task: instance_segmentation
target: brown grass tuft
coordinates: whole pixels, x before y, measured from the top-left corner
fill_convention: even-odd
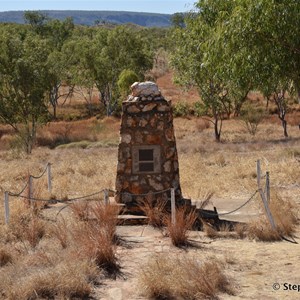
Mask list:
[[[59,240],[60,244],[61,245],[63,249],[67,248],[69,240],[68,239],[68,230],[66,222],[64,219],[60,219],[52,228],[51,231],[52,235]]]
[[[9,226],[9,234],[16,240],[27,241],[33,249],[39,244],[39,242],[44,236],[46,232],[45,224],[34,211],[30,208],[23,202],[18,202],[13,208],[11,216],[11,220]]]
[[[257,220],[252,221],[248,226],[248,235],[252,238],[263,241],[276,241],[281,240],[283,236],[292,237],[295,232],[295,227],[298,222],[298,213],[296,205],[289,200],[283,200],[280,196],[275,194],[271,199],[269,205],[270,210],[274,220],[276,226],[275,230],[272,228],[269,221],[265,215],[263,215]]]
[[[74,201],[70,206],[70,208],[75,217],[76,218],[80,221],[84,221],[88,220],[89,214],[89,202],[85,201]]]
[[[36,216],[32,216],[32,217],[29,223],[24,228],[24,236],[25,238],[29,243],[32,248],[35,248],[39,243],[45,234],[45,224]]]
[[[182,257],[170,258],[169,255],[161,254],[152,257],[142,269],[140,273],[139,280],[141,287],[148,298],[161,299],[202,299],[207,298],[212,299],[216,299],[219,292],[234,294],[234,290],[230,281],[224,273],[222,265],[217,260],[201,262],[194,258],[190,258],[186,256]]]
[[[162,227],[163,225],[163,221],[166,211],[166,209],[167,199],[161,199],[154,201],[153,196],[152,194],[149,194],[139,202],[139,207],[141,210],[148,218],[149,225],[151,225],[155,227]]]
[[[198,216],[194,210],[188,211],[187,211],[186,207],[176,208],[175,220],[176,220],[175,224],[172,223],[171,216],[166,216],[164,221],[167,227],[167,232],[171,239],[173,245],[177,247],[188,246],[188,230],[191,230],[196,221],[198,217]]]
[[[21,266],[18,273],[16,275],[13,268],[11,268],[6,270],[6,274],[0,274],[1,281],[0,284],[0,290],[4,299],[17,299],[21,300],[30,299],[69,299],[78,298],[83,299],[88,298],[92,292],[92,282],[94,282],[99,274],[99,272],[94,264],[86,260],[77,261],[69,262],[63,261],[55,265],[42,266],[29,269],[28,266]]]
[[[203,228],[206,236],[212,239],[215,239],[219,237],[219,232],[211,225],[210,224],[203,221],[202,220],[203,224]]]
[[[97,202],[91,209],[92,214],[96,219],[96,223],[100,228],[104,229],[108,237],[113,242],[116,238],[116,228],[118,221],[117,217],[119,214],[120,209],[117,205],[111,204],[105,204],[102,202]]]
[[[78,246],[78,252],[80,256],[93,260],[98,266],[106,272],[108,276],[116,276],[119,271],[119,267],[116,255],[116,247],[115,243],[116,239],[116,232],[117,216],[120,209],[114,205],[105,205],[101,203],[98,203],[90,210],[95,218],[79,226],[73,230],[73,237]]]

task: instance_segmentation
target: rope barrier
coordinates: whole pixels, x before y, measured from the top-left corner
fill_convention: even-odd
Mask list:
[[[22,190],[18,193],[12,193],[8,191],[9,196],[20,197],[20,196],[25,190],[28,186],[28,182],[27,182]],[[47,164],[44,170],[41,174],[42,175],[36,176],[30,175],[30,177],[32,177],[34,179],[39,179],[46,173],[47,169],[50,164],[51,163],[47,163]]]
[[[258,190],[256,190],[252,196],[245,202],[237,208],[229,212],[223,213],[206,213],[204,214],[215,216],[222,216],[231,214],[239,210],[245,206],[253,199],[256,194],[257,194]]]
[[[28,186],[28,183],[26,183],[26,184],[22,190],[17,194],[16,194],[9,192],[8,193],[9,196],[13,196],[18,197],[23,193]]]
[[[162,191],[152,192],[141,194],[134,194],[127,192],[119,193],[122,195],[130,195],[135,197],[140,196],[144,196],[155,195],[164,193],[168,191],[171,191],[171,188],[167,188],[169,189],[160,190]]]
[[[39,202],[51,202],[55,201],[60,203],[64,203],[68,201],[74,201],[81,200],[83,199],[92,197],[97,195],[104,191],[105,190],[101,190],[101,191],[96,192],[92,194],[87,195],[74,198],[66,199],[67,200],[57,199],[44,199],[31,197],[18,195],[17,197],[18,197],[32,201]],[[9,193],[10,196],[16,196],[14,195],[13,195]]]
[[[44,170],[41,174],[41,175],[37,176],[29,175],[34,179],[39,179],[46,173],[47,169],[50,164],[51,163],[47,163],[47,164]]]

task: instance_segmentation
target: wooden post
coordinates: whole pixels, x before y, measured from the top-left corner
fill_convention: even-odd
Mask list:
[[[47,172],[48,186],[48,190],[50,194],[52,193],[52,189],[51,174],[51,165],[52,164],[48,163],[47,168]]]
[[[258,190],[262,199],[265,209],[265,211],[271,225],[272,229],[276,230],[276,228],[275,223],[270,210],[268,204],[268,202],[262,189],[260,187]]]
[[[269,204],[270,202],[270,179],[269,172],[266,172],[266,197]]]
[[[257,181],[258,189],[260,188],[261,182],[261,173],[260,160],[257,160]]]
[[[175,189],[173,188],[171,188],[171,221],[173,225],[176,225],[176,213],[175,198]]]
[[[108,189],[105,189],[103,190],[104,194],[104,201],[105,205],[108,205],[109,203],[109,193]]]
[[[9,224],[9,194],[6,190],[4,194],[4,198],[5,214],[5,223],[6,225]]]

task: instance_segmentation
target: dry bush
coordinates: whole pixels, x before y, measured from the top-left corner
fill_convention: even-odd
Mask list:
[[[222,265],[215,258],[215,260],[200,262],[196,259],[187,257],[188,256],[171,258],[170,255],[161,254],[152,257],[142,269],[139,275],[139,282],[143,291],[149,298],[160,299],[217,299],[217,295],[220,291],[231,295],[235,293],[231,282],[224,273]]]
[[[275,223],[276,229],[274,230],[271,225],[267,217],[263,215],[257,220],[253,220],[248,226],[248,233],[249,237],[254,238],[258,240],[265,241],[274,241],[281,240],[283,236],[293,237],[295,231],[295,227],[298,222],[298,215],[297,206],[289,200],[284,200],[278,195],[274,194],[270,201],[269,206],[272,215]]]
[[[151,225],[155,227],[162,227],[164,224],[163,220],[164,220],[165,215],[166,211],[167,199],[162,199],[164,198],[156,199],[154,202],[154,198],[152,194],[150,194],[138,202],[140,210],[148,217],[148,221],[149,225]]]
[[[64,299],[77,298],[84,299],[89,297],[93,290],[93,286],[92,283],[95,282],[99,274],[96,266],[91,262],[87,260],[78,260],[71,262],[63,261],[55,265],[37,266],[34,268],[21,264],[17,270],[16,267],[7,269],[6,268],[5,273],[0,273],[0,292],[4,300],[5,299],[17,299],[21,300],[34,299]]]
[[[188,211],[186,207],[181,207],[176,209],[175,218],[175,222],[173,225],[171,218],[171,216],[166,216],[164,220],[165,225],[167,226],[167,230],[168,234],[170,237],[173,245],[177,247],[186,246],[188,246],[188,230],[191,230],[196,221],[198,217],[197,212],[196,214],[195,210]]]

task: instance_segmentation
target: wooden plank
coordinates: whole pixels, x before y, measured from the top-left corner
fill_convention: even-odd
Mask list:
[[[118,215],[119,216],[116,218],[120,219],[127,219],[125,220],[131,219],[135,219],[135,220],[139,219],[143,219],[144,220],[149,218],[147,216],[135,215]]]

